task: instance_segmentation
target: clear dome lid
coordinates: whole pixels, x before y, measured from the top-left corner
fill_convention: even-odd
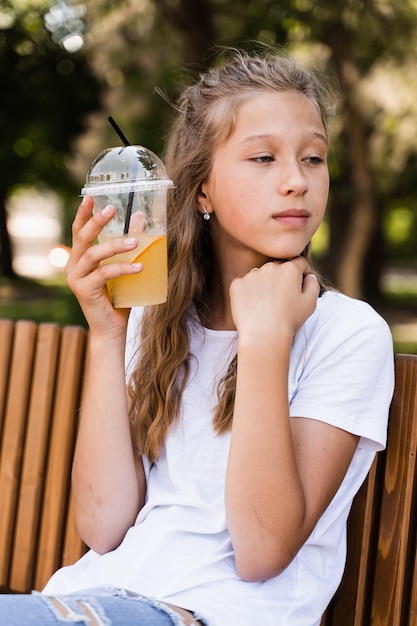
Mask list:
[[[158,156],[148,149],[138,145],[109,148],[102,152],[91,164],[87,173],[85,186],[81,189],[81,195],[99,195],[111,193],[117,193],[173,187],[173,182],[168,178],[164,164]]]

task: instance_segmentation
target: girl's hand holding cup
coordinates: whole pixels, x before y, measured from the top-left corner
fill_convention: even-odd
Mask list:
[[[167,246],[166,203],[168,189],[174,185],[167,176],[165,168],[159,157],[144,147],[127,145],[123,147],[110,148],[101,153],[93,162],[88,171],[85,185],[81,192],[83,196],[93,197],[93,213],[108,217],[108,207],[113,207],[111,218],[103,221],[99,220],[101,228],[96,233],[99,244],[111,244],[105,249],[111,252],[103,259],[101,263],[142,264],[144,270],[140,273],[108,274],[107,287],[113,306],[117,308],[130,308],[134,306],[146,306],[165,302],[167,297]],[[137,246],[132,246],[131,242],[132,238],[136,239]]]
[[[128,314],[128,309],[115,309],[110,300],[106,284],[108,280],[116,278],[122,275],[137,274],[141,272],[143,268],[142,264],[121,263],[103,264],[104,261],[115,254],[137,249],[137,242],[136,238],[124,239],[114,239],[103,244],[94,244],[102,230],[114,216],[115,211],[114,207],[109,206],[92,216],[94,201],[90,196],[85,196],[77,212],[73,225],[73,244],[69,259],[65,269],[69,286],[77,298],[83,311],[91,331],[98,330],[103,333],[120,332],[124,335]]]
[[[91,329],[97,328],[97,323],[107,334],[115,325],[126,327],[127,311],[134,306],[144,306],[166,302],[167,293],[166,201],[168,188],[173,186],[159,157],[142,146],[124,146],[105,150],[92,162],[87,173],[85,185],[81,192],[84,199],[77,213],[73,226],[73,247],[66,270],[69,285],[79,301]]]

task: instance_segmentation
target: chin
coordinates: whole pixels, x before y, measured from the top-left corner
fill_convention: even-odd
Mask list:
[[[283,252],[276,256],[271,257],[271,260],[280,261],[284,262],[287,261],[291,260],[300,256],[306,256],[306,252],[305,254],[306,249],[304,249],[300,252],[288,251],[287,253]]]

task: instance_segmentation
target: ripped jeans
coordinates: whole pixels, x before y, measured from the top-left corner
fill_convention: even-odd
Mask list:
[[[65,595],[49,596],[35,592],[29,595],[0,594],[0,626],[63,626],[73,624],[81,626],[208,626],[208,622],[195,614],[184,612],[162,602],[123,589],[107,588],[101,588]]]

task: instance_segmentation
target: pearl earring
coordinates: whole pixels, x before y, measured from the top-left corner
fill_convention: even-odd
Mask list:
[[[207,221],[209,221],[211,218],[211,216],[206,207],[205,205],[203,208],[203,218]]]

